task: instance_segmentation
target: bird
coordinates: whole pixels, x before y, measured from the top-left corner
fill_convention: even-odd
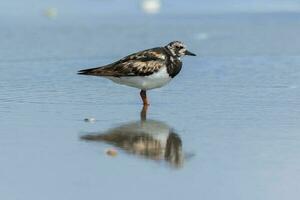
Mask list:
[[[144,106],[150,105],[147,96],[147,91],[153,89],[162,87],[168,83],[180,72],[182,68],[182,64],[181,57],[186,55],[191,56],[195,56],[197,55],[189,51],[184,43],[180,41],[172,41],[165,46],[148,49],[131,54],[115,62],[99,67],[85,69],[78,71],[78,75],[85,75],[98,76],[106,78],[116,83],[140,89],[140,95]]]

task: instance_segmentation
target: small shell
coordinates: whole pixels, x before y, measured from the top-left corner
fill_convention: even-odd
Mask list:
[[[85,118],[84,121],[87,122],[91,122],[92,123],[96,121],[96,119],[94,118]]]
[[[108,156],[112,156],[113,157],[117,156],[118,153],[117,150],[111,148],[109,149],[108,149],[105,151]]]

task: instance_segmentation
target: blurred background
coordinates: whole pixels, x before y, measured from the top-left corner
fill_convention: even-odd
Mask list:
[[[49,6],[53,6],[60,10],[62,15],[78,15],[85,13],[88,15],[129,15],[141,13],[140,8],[146,5],[157,8],[156,14],[158,12],[169,14],[209,14],[232,13],[244,12],[248,13],[269,12],[299,12],[300,7],[298,0],[288,0],[284,1],[276,0],[257,0],[249,1],[229,0],[227,1],[223,0],[219,1],[215,0],[207,1],[209,0],[191,0],[184,2],[177,0],[173,1],[165,0],[133,0],[129,1],[115,0],[89,0],[84,2],[80,0],[73,0],[75,1],[67,0],[62,1],[54,0],[46,0],[44,1],[30,0],[26,2],[21,2],[14,0],[10,1],[2,1],[1,6],[3,9],[1,13],[6,15],[31,16],[38,16],[42,10]]]
[[[237,0],[217,1],[195,0],[183,1],[175,0],[171,1],[165,0],[133,0],[129,1],[119,0],[93,0],[83,1],[79,0],[49,1],[37,1],[31,0],[22,2],[13,0],[0,2],[1,10],[0,15],[1,19],[1,47],[0,52],[2,60],[8,59],[57,58],[72,59],[105,57],[110,55],[117,56],[123,56],[127,53],[154,46],[164,45],[172,40],[182,40],[201,55],[295,55],[299,53],[300,41],[296,39],[299,34],[299,21],[300,1],[296,0],[265,0],[243,1]],[[127,52],[122,53],[125,47]]]
[[[0,199],[10,200],[23,199],[37,200],[70,199],[150,199],[191,199],[266,200],[299,199],[300,167],[299,155],[300,137],[300,94],[299,90],[300,82],[300,0],[89,0],[0,0]],[[138,90],[117,85],[105,79],[77,75],[78,70],[107,64],[136,51],[164,45],[174,40],[182,40],[198,57],[183,57],[184,68],[168,86],[148,92],[151,102],[147,118],[152,120],[141,123],[140,118],[141,107]],[[139,147],[144,144],[161,147],[150,153]],[[112,148],[115,156],[106,155],[107,150]],[[80,137],[97,141],[83,141]]]

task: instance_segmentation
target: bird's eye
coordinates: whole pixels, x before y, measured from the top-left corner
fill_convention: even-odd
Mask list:
[[[183,49],[183,46],[179,46],[178,49]]]

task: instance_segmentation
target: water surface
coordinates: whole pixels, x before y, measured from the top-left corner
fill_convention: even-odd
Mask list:
[[[0,95],[0,193],[1,199],[136,199],[237,199],[293,199],[298,196],[299,177],[300,115],[300,69],[299,44],[294,36],[299,35],[299,15],[279,15],[192,16],[182,19],[167,17],[163,20],[155,17],[136,19],[129,25],[122,22],[134,19],[129,17],[120,21],[113,18],[66,18],[49,21],[45,19],[25,19],[19,22],[1,24]],[[148,92],[151,102],[145,121],[140,115],[142,107],[137,90],[117,85],[104,79],[76,75],[76,71],[83,68],[102,65],[138,50],[167,43],[174,39],[180,39],[186,42],[191,50],[201,56],[185,58],[183,71],[166,87]],[[117,157],[110,157],[104,152],[112,147],[118,151]],[[84,118],[96,118],[94,123],[85,122]],[[87,135],[98,141],[86,141]]]

